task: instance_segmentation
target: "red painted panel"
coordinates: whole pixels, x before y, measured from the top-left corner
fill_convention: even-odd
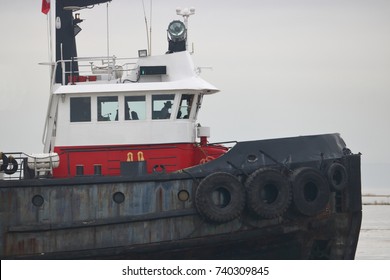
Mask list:
[[[218,157],[228,151],[224,146],[201,146],[195,143],[181,143],[179,144],[143,145],[121,145],[99,146],[89,146],[55,147],[54,152],[58,153],[60,157],[60,166],[54,170],[53,177],[71,177],[76,176],[76,172],[77,166],[82,166],[83,171],[83,175],[95,175],[95,166],[101,165],[101,175],[110,176],[120,175],[120,166],[121,162],[132,161],[141,161],[146,160],[147,164],[147,172],[152,173],[154,167],[164,165],[166,172],[171,172],[210,161]]]

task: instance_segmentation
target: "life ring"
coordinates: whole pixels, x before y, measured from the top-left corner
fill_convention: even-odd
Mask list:
[[[341,191],[348,186],[348,173],[345,167],[341,163],[335,162],[329,166],[329,167],[326,172],[326,175],[329,183],[332,190],[337,191]]]
[[[0,152],[0,158],[1,158],[3,162],[1,166],[0,164],[0,172],[6,170],[8,166],[8,162],[9,162],[7,157],[4,153]]]
[[[292,183],[293,198],[294,204],[297,210],[302,214],[308,216],[313,216],[318,214],[325,208],[329,201],[330,191],[326,178],[322,175],[320,171],[316,169],[308,167],[302,167],[294,170],[290,178]]]
[[[11,156],[8,157],[8,162],[7,166],[4,170],[4,173],[8,174],[6,175],[11,175],[15,173],[16,172],[18,168],[18,164],[16,160],[16,159]],[[9,168],[11,164],[12,168],[10,170]]]
[[[247,207],[255,214],[264,218],[275,218],[282,215],[287,210],[291,203],[292,195],[289,181],[282,173],[275,169],[267,168],[261,168],[251,174],[248,179],[246,184],[247,198]]]
[[[209,222],[218,223],[222,223],[230,221],[240,216],[245,206],[245,189],[239,180],[234,176],[228,173],[222,172],[217,172],[208,176],[201,181],[197,188],[195,196],[195,205],[199,214]]]

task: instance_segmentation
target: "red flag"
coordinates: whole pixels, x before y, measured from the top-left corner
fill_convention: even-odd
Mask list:
[[[42,13],[47,14],[48,14],[48,13],[50,9],[50,0],[42,0]]]

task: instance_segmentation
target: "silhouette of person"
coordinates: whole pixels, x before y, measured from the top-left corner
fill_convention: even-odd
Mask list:
[[[166,119],[170,118],[170,115],[169,110],[172,106],[172,102],[170,101],[168,101],[164,103],[164,107],[161,109],[160,114],[160,119]]]
[[[139,120],[139,118],[137,112],[133,111],[131,111],[131,116],[132,120]]]

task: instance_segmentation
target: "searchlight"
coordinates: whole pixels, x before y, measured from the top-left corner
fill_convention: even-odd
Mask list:
[[[169,45],[168,49],[168,53],[178,52],[187,50],[186,49],[187,31],[187,29],[185,25],[182,21],[176,20],[170,23],[167,30],[167,34]]]

